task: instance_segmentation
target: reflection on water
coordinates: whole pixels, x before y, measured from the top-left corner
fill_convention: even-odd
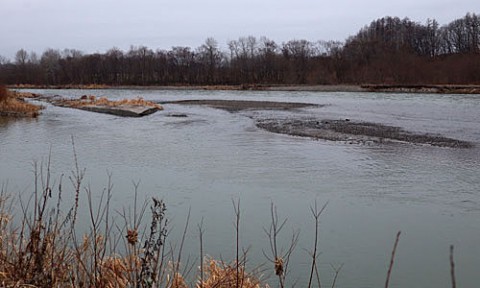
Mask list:
[[[9,124],[8,123],[12,121],[13,120],[9,117],[0,117],[0,127],[5,127]]]
[[[30,117],[24,118],[8,117],[4,117],[0,116],[0,128],[3,128],[8,126],[9,125],[16,125],[14,124],[20,125],[23,123],[25,123],[34,122],[38,120],[37,118],[28,118]]]
[[[112,98],[136,97],[140,95],[149,100],[162,101],[189,99],[232,99],[307,102],[328,105],[321,108],[310,108],[294,112],[250,111],[231,113],[206,107],[165,105],[165,110],[143,118],[132,119],[49,106],[37,120],[0,121],[0,181],[9,181],[9,190],[27,193],[31,188],[31,162],[44,159],[52,148],[53,175],[70,172],[73,167],[71,136],[74,136],[80,166],[86,167],[86,184],[99,191],[105,186],[108,171],[113,174],[114,192],[113,204],[120,208],[134,199],[132,181],[141,181],[140,191],[146,199],[154,195],[165,198],[173,225],[181,226],[188,209],[192,207],[193,228],[204,217],[206,232],[204,236],[205,249],[211,256],[232,259],[234,249],[232,199],[241,199],[242,210],[241,247],[250,247],[251,265],[266,262],[261,250],[269,247],[263,228],[269,225],[270,202],[276,203],[280,215],[289,219],[280,245],[287,246],[292,228],[301,230],[299,245],[292,259],[290,280],[299,279],[299,287],[303,287],[309,270],[309,255],[304,249],[312,249],[314,223],[308,207],[316,200],[320,204],[330,202],[321,220],[319,267],[323,285],[330,287],[333,275],[331,265],[345,264],[336,287],[377,287],[383,284],[396,231],[403,230],[390,287],[449,287],[448,247],[455,244],[458,283],[471,287],[478,279],[480,227],[480,168],[480,98],[460,95],[438,95],[288,92],[113,90],[100,90],[87,93]],[[454,149],[404,144],[378,145],[353,145],[274,134],[258,129],[250,116],[276,114],[291,118],[297,113],[332,119],[346,119],[384,123],[419,132],[437,133],[476,143],[475,149]],[[196,229],[192,228],[187,239],[186,251],[194,255],[198,253]],[[86,93],[80,90],[34,91],[75,97]],[[173,241],[182,230],[173,228],[170,236]],[[187,118],[167,117],[172,114],[186,114]]]

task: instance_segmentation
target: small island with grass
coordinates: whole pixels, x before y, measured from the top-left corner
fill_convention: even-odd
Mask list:
[[[110,100],[105,97],[98,97],[91,95],[84,95],[77,99],[68,99],[63,97],[38,95],[33,93],[25,92],[10,91],[4,86],[0,86],[0,116],[9,117],[36,117],[40,114],[40,110],[44,108],[43,106],[31,104],[26,101],[25,98],[33,99],[49,103],[55,106],[60,107],[71,108],[100,113],[109,114],[125,117],[140,117],[152,114],[160,110],[164,110],[162,106],[153,102],[145,100],[141,97],[132,99]]]
[[[69,108],[73,108],[93,112],[109,114],[126,117],[140,117],[152,114],[164,108],[161,105],[145,100],[141,96],[133,99],[124,99],[115,101],[102,97],[99,98],[92,95],[84,95],[77,99],[67,99],[55,97],[41,97],[38,99],[46,101],[56,106]]]

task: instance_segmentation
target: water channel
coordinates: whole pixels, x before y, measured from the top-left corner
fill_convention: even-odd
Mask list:
[[[85,184],[100,193],[111,174],[113,189],[112,205],[117,209],[133,202],[133,182],[140,182],[139,195],[142,200],[155,196],[165,200],[173,228],[169,240],[178,241],[189,208],[192,214],[184,252],[198,258],[198,225],[203,217],[205,252],[215,258],[234,259],[234,211],[231,200],[240,201],[241,208],[240,245],[249,249],[248,255],[251,267],[267,262],[267,274],[274,272],[261,250],[269,251],[268,240],[263,230],[270,222],[270,204],[276,204],[280,218],[289,218],[282,233],[280,246],[287,247],[293,230],[300,231],[299,242],[290,262],[289,284],[304,287],[309,275],[311,260],[307,251],[312,249],[314,221],[309,208],[316,202],[320,206],[329,202],[321,217],[318,260],[322,286],[330,288],[334,275],[332,267],[343,265],[335,287],[383,287],[396,232],[402,230],[390,287],[450,287],[449,247],[454,244],[458,287],[473,287],[480,283],[480,144],[480,97],[467,95],[244,91],[157,90],[30,90],[37,93],[73,97],[88,94],[116,99],[140,97],[157,102],[197,99],[254,100],[311,103],[325,105],[288,111],[246,110],[234,113],[205,106],[166,104],[163,111],[141,118],[126,118],[48,105],[38,119],[0,119],[0,183],[7,183],[10,193],[30,193],[33,185],[32,162],[46,160],[51,149],[52,176],[68,175],[74,166],[71,137],[74,136],[79,165],[86,168]],[[254,118],[313,116],[328,119],[349,119],[397,126],[413,132],[439,134],[473,143],[475,147],[467,149],[444,148],[409,143],[365,144],[319,140],[271,133],[256,127]],[[273,288],[277,285],[274,276],[267,279]],[[188,117],[169,117],[173,114],[184,114]]]

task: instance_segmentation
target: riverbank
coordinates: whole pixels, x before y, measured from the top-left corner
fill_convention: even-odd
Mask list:
[[[123,85],[119,86],[98,84],[78,85],[71,84],[67,85],[41,85],[21,84],[19,85],[10,85],[9,88],[14,89],[82,89],[86,90],[105,89],[133,89],[156,90],[206,90],[243,91],[245,90],[260,91],[266,90],[271,91],[305,91],[328,92],[358,92],[367,91],[359,85],[286,85],[264,84],[253,84],[231,85],[162,85],[140,86],[129,86]]]
[[[406,93],[426,93],[449,94],[480,94],[480,85],[397,85],[375,84],[365,84],[360,87],[369,92],[383,92]]]
[[[353,85],[349,84],[327,85],[289,85],[267,84],[253,84],[231,85],[170,85],[162,86],[158,85],[148,86],[116,86],[100,84],[76,85],[38,85],[23,84],[8,86],[12,89],[82,89],[86,90],[101,89],[133,89],[156,90],[213,90],[236,91],[243,91],[247,90],[256,91],[297,91],[320,92],[368,92],[391,93],[422,93],[445,94],[480,94],[480,85],[433,84],[420,84],[416,85],[402,84],[367,84]]]

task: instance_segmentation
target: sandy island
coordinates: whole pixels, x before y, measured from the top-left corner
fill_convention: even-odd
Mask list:
[[[259,101],[235,100],[181,100],[179,101],[169,101],[159,103],[161,104],[171,104],[194,105],[200,105],[207,106],[232,112],[236,112],[244,110],[290,110],[303,108],[310,107],[321,107],[322,105],[313,104],[309,103],[287,102]]]

